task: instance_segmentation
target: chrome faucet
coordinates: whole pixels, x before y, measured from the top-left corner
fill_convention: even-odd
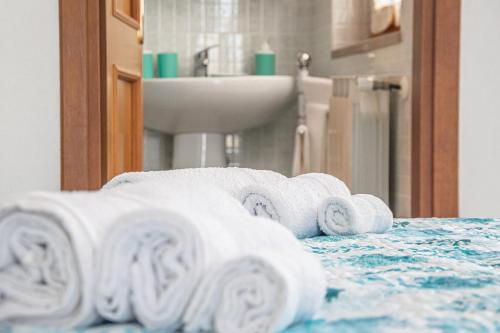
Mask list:
[[[197,76],[203,76],[207,77],[209,75],[208,71],[209,61],[209,51],[214,48],[220,46],[218,45],[212,45],[196,53],[195,58],[195,64],[194,75]]]

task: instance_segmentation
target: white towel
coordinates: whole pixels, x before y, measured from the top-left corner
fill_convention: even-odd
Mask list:
[[[346,185],[338,179],[330,175],[317,173],[302,175],[292,178],[264,184],[247,186],[241,191],[240,199],[244,206],[251,214],[270,218],[279,222],[288,228],[299,238],[304,238],[316,236],[320,234],[320,230],[318,226],[318,208],[325,199],[331,196],[350,196],[350,192]]]
[[[116,227],[110,230],[103,244],[97,293],[97,307],[100,314],[111,321],[122,322],[138,319],[146,328],[155,329],[160,328],[168,332],[173,331],[180,327],[182,316],[187,304],[199,283],[207,271],[239,255],[262,248],[268,248],[295,253],[300,245],[294,237],[286,228],[262,218],[252,217],[237,200],[224,191],[216,188],[200,186],[187,188],[172,185],[176,182],[168,181],[168,186],[160,181],[130,185],[134,192],[129,194],[138,197],[144,196],[144,189],[153,189],[156,193],[156,197],[165,197],[161,210],[135,212],[122,217],[116,223]],[[173,194],[174,198],[169,198],[169,193]]]
[[[258,253],[245,255],[229,262],[207,275],[198,289],[184,317],[186,332],[218,332],[222,333],[243,332],[279,332],[295,322],[311,319],[321,306],[326,284],[321,265],[315,257],[303,250],[297,251],[262,251]]]
[[[319,209],[319,224],[321,229],[325,234],[332,235],[349,235],[365,233],[383,233],[392,227],[393,223],[393,213],[385,203],[380,199],[372,195],[364,194],[360,194],[349,197],[332,197],[325,199]]]
[[[67,327],[82,327],[99,321],[94,306],[94,276],[96,264],[95,258],[98,245],[105,231],[120,214],[142,206],[133,201],[114,196],[110,193],[51,193],[39,192],[25,196],[15,203],[4,208],[0,213],[0,322],[4,321]]]
[[[172,179],[167,186],[150,185],[147,181],[140,184],[126,184],[109,190],[96,192],[69,192],[57,193],[41,192],[29,194],[0,211],[0,321],[19,322],[53,326],[82,327],[100,321],[94,306],[95,280],[97,258],[105,233],[112,228],[117,218],[126,213],[147,207],[160,207],[202,197],[211,193],[211,187],[200,185],[188,192],[184,182]],[[230,214],[241,214],[246,212],[240,204],[235,203],[235,212],[222,205]]]
[[[307,126],[301,123],[296,129],[295,133],[294,154],[293,159],[292,172],[293,176],[297,176],[311,171],[311,166],[310,135],[309,130]]]
[[[175,210],[165,210],[139,211],[123,216],[106,238],[99,267],[99,273],[96,304],[99,312],[104,318],[114,322],[126,322],[136,319],[148,329],[161,329],[166,332],[172,332],[180,328],[182,316],[195,289],[204,273],[212,266],[234,257],[238,254],[238,245],[226,230],[215,219],[195,213],[189,213],[184,209],[182,213]]]
[[[310,152],[310,172],[327,172],[327,158],[328,152],[327,148],[328,134],[328,117],[330,108],[329,101],[329,96],[331,93],[332,80],[328,79],[326,81],[329,88],[327,98],[325,98],[324,103],[306,103],[307,121],[307,127],[309,128]]]
[[[115,177],[104,186],[103,189],[110,189],[125,183],[137,183],[149,180],[152,181],[157,181],[161,180],[165,182],[169,181],[182,182],[188,185],[197,185],[201,184],[217,186],[234,196],[239,194],[243,187],[254,184],[274,182],[281,179],[286,179],[286,177],[276,172],[265,170],[258,170],[243,168],[195,168],[191,169],[182,169],[163,171],[135,172],[125,173]]]
[[[297,127],[295,135],[294,155],[292,172],[293,176],[297,176],[301,174],[316,172],[326,172],[327,167],[326,165],[328,152],[327,147],[328,142],[327,131],[328,116],[330,107],[328,103],[328,98],[325,104],[315,103],[306,103],[305,109],[306,111],[306,124],[302,124]],[[331,89],[331,80],[325,80],[330,87],[329,92]]]

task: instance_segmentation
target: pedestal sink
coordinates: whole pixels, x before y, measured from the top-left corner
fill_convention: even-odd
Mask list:
[[[174,135],[174,168],[216,166],[225,166],[224,140],[225,134],[236,133],[247,129],[264,125],[271,121],[282,110],[295,102],[296,98],[295,78],[291,76],[241,76],[237,77],[200,77],[144,80],[144,122],[146,127]]]

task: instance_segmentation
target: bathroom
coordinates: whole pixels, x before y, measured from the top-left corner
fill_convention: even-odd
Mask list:
[[[409,90],[412,68],[413,0],[393,1],[391,15],[386,12],[378,13],[381,23],[380,31],[371,32],[370,22],[377,3],[363,0],[313,0],[309,1],[291,0],[222,0],[218,1],[144,0],[144,37],[145,63],[149,65],[149,77],[154,76],[153,81],[159,77],[158,54],[176,54],[174,77],[182,78],[200,76],[236,78],[256,74],[256,56],[265,47],[269,47],[275,58],[274,75],[295,78],[299,72],[297,58],[300,53],[308,53],[311,59],[308,76],[329,80],[333,77],[356,76],[380,79],[405,85],[405,91],[391,91],[389,108],[390,120],[385,129],[390,141],[386,146],[382,163],[386,162],[382,184],[378,184],[374,194],[382,194],[399,217],[411,216],[411,94]],[[238,132],[226,132],[225,155],[207,166],[233,166],[274,170],[289,176],[293,175],[295,131],[299,122],[298,98],[294,97],[295,91],[287,102],[274,109],[269,119],[257,126],[243,124]],[[148,109],[157,108],[159,113],[164,111],[148,103],[148,88],[154,84],[145,79],[144,170],[165,170],[174,168],[174,124],[179,118],[168,118],[168,130],[163,130],[160,115],[149,116]],[[328,153],[323,141],[321,149],[320,165],[310,171],[328,172]],[[331,131],[326,117],[317,121],[313,132]],[[200,52],[206,49],[206,69],[200,72]],[[182,146],[180,142],[177,151],[199,151],[200,147]],[[321,103],[329,105],[330,89],[329,85]],[[181,167],[201,166],[199,159]],[[186,116],[185,122],[196,123],[195,117]],[[223,94],[213,99],[222,100],[227,97]],[[249,85],[246,90],[253,91],[255,86]],[[160,99],[160,103],[170,104],[168,100]],[[189,87],[184,94],[189,98]],[[178,106],[173,97],[171,104]],[[252,113],[245,109],[240,112]],[[380,6],[388,1],[380,1]],[[254,99],[262,99],[267,94]],[[192,128],[184,128],[187,133]]]
[[[499,332],[500,282],[500,129],[500,60],[500,1],[488,0],[27,0],[2,2],[0,25],[3,36],[0,58],[0,333],[56,332],[81,333],[215,332],[220,333],[392,332]]]

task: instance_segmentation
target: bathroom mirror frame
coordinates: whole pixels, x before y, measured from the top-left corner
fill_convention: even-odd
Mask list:
[[[421,0],[414,2],[414,31],[412,101],[412,216],[443,216],[452,217],[458,215],[458,94],[460,31],[460,0]],[[105,61],[104,0],[59,0],[60,16],[60,65],[61,87],[61,187],[65,190],[83,190],[100,188],[104,180],[106,151],[104,121],[106,88]]]

